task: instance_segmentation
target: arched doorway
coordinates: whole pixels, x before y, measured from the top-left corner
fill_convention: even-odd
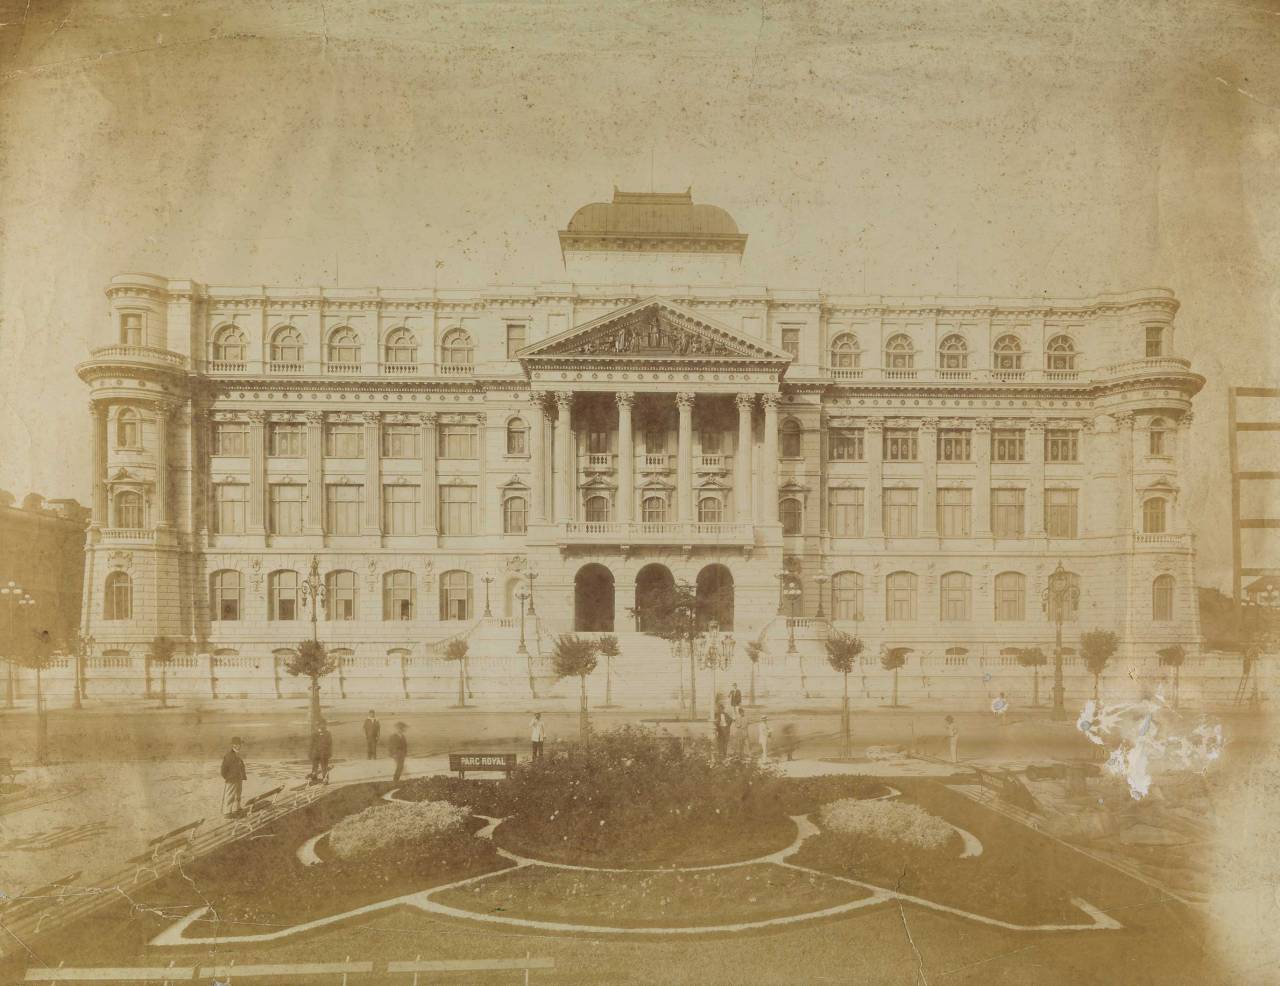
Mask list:
[[[655,632],[664,620],[666,613],[663,608],[669,609],[671,601],[671,591],[674,587],[674,579],[670,570],[661,564],[654,563],[644,566],[636,576],[635,589],[635,599],[637,630],[641,632]]]
[[[582,567],[575,577],[575,630],[586,632],[612,632],[614,628],[614,578],[612,572],[603,565],[593,563]]]
[[[696,587],[699,626],[705,628],[709,622],[716,621],[722,630],[732,630],[734,618],[734,582],[732,574],[726,566],[719,564],[711,564],[704,567],[697,576]]]

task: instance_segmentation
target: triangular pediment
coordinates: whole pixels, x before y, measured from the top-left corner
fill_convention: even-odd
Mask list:
[[[654,298],[617,310],[525,348],[517,355],[523,360],[574,358],[603,359],[665,359],[789,363],[793,357],[788,353],[729,328],[674,302]]]

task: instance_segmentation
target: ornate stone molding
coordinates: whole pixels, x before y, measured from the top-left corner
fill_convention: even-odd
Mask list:
[[[678,392],[675,396],[675,401],[677,408],[687,408],[692,409],[695,404],[697,395],[693,392]]]
[[[615,402],[620,409],[624,408],[630,409],[634,406],[635,400],[635,396],[634,392],[626,391],[619,391],[614,394]]]

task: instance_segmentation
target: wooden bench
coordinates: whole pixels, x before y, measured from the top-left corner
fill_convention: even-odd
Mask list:
[[[449,770],[458,773],[460,778],[464,780],[468,772],[502,772],[509,778],[517,766],[517,755],[513,753],[449,753]]]
[[[324,791],[325,787],[321,781],[310,778],[284,792],[284,797],[290,799],[290,807],[295,808],[313,801]]]
[[[147,843],[147,850],[135,857],[129,859],[125,862],[136,866],[134,877],[135,884],[145,870],[158,877],[158,868],[163,865],[176,864],[179,857],[189,850],[204,819],[199,819],[154,838]]]
[[[270,790],[257,795],[247,801],[242,807],[242,816],[233,823],[232,830],[233,834],[237,834],[245,827],[249,832],[265,821],[264,813],[272,807],[274,797],[283,790],[283,786],[278,786]]]
[[[998,798],[1006,803],[1030,813],[1040,813],[1040,808],[1038,802],[1016,774],[1006,769],[997,772],[985,770],[967,765],[976,773],[982,786],[992,791]]]
[[[7,758],[0,758],[0,779],[7,777],[10,783],[14,783],[18,774],[22,772],[13,768],[11,759]]]

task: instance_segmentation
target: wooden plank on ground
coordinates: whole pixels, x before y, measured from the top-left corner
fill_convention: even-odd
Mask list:
[[[312,975],[331,975],[349,973],[371,973],[373,969],[373,961],[358,962],[308,963],[261,965],[232,965],[199,967],[199,978],[228,978]]]
[[[519,958],[518,959],[458,960],[393,961],[388,963],[388,973],[521,970],[552,969],[556,966],[553,958]]]
[[[26,982],[95,982],[172,981],[189,980],[195,978],[195,967],[103,968],[85,968],[63,967],[59,968],[28,969],[25,978]]]

